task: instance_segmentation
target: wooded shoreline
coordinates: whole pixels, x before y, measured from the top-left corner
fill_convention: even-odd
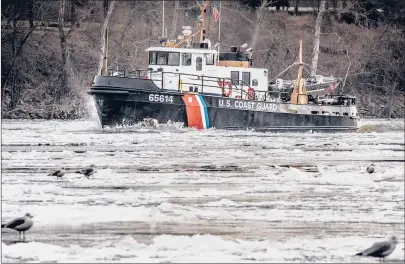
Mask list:
[[[2,90],[2,118],[55,119],[74,119],[87,117],[90,96],[86,94],[95,75],[99,72],[100,56],[103,49],[102,34],[111,0],[96,1],[84,0],[64,0],[54,1],[26,0],[17,2],[7,0],[2,2]],[[350,65],[344,91],[356,96],[360,116],[405,118],[405,57],[403,48],[405,44],[404,26],[405,22],[405,3],[373,0],[352,0],[352,5],[334,6],[328,2],[319,31],[319,56],[317,67],[319,74],[344,77]],[[303,38],[303,62],[311,62],[313,55],[314,32],[318,9],[314,8],[314,12],[301,14],[289,11],[276,11],[263,8],[272,1],[241,0],[223,2],[221,17],[221,50],[247,43],[254,46],[254,66],[268,68],[270,77],[278,74],[296,59],[298,39]],[[109,19],[109,32],[108,63],[109,67],[131,70],[147,67],[146,48],[159,45],[158,39],[162,31],[162,1],[116,1]],[[165,5],[165,18],[170,38],[176,38],[183,25],[196,26],[198,11],[193,1],[167,1]],[[218,25],[208,12],[207,36],[214,44],[217,40]],[[288,71],[279,78],[292,79],[296,77],[294,71]],[[290,1],[298,5],[300,1]]]

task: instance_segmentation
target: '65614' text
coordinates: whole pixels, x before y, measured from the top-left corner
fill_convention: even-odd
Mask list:
[[[165,95],[153,94],[149,94],[149,96],[148,98],[150,102],[154,102],[169,103],[173,103],[173,96]]]

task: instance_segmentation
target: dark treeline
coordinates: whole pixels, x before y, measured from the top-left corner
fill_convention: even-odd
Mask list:
[[[101,39],[102,27],[111,1],[69,0],[50,1],[32,0],[2,0],[2,7],[1,56],[2,118],[78,118],[86,115],[86,106],[89,98],[85,93],[98,69],[99,59],[102,48]],[[326,3],[327,9],[322,21],[318,70],[344,78],[350,64],[344,91],[357,95],[360,112],[367,115],[386,117],[404,117],[405,65],[404,51],[405,1],[389,0],[331,0]],[[315,20],[322,0],[241,0],[222,2],[221,23],[221,48],[248,43],[254,47],[254,66],[267,68],[274,77],[295,60],[298,38],[302,38],[304,45],[304,60],[310,63],[314,34]],[[132,70],[145,67],[147,63],[145,49],[157,44],[162,31],[162,1],[116,1],[110,20],[109,66]],[[170,38],[175,38],[185,24],[197,28],[198,8],[195,1],[166,1],[165,24]],[[208,11],[207,36],[215,43],[217,36],[217,25]],[[281,78],[295,78],[295,72],[288,72]]]

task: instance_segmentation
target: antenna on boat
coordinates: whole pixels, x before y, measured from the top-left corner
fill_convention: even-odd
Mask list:
[[[201,12],[201,15],[199,16],[200,38],[200,43],[204,43],[203,42],[205,39],[204,20],[205,11],[207,4],[208,6],[208,1],[199,1],[200,8]]]
[[[165,1],[163,0],[162,3],[162,37],[165,37]]]
[[[221,16],[219,16],[218,27],[218,51],[217,60],[217,64],[219,64],[219,59],[220,49],[220,45],[221,37],[220,39],[221,34],[220,36],[221,28]],[[221,15],[222,10],[221,12],[221,3],[222,1],[220,0],[219,3],[219,12]]]
[[[195,36],[199,33],[200,37],[200,43],[206,43],[208,47],[209,48],[210,48],[210,44],[211,42],[205,38],[204,22],[204,18],[206,7],[207,6],[209,1],[203,1],[199,0],[201,1],[197,1],[201,11],[201,13],[198,17],[199,21],[199,30],[193,33],[190,26],[184,26],[182,27],[183,31],[183,35],[177,38],[179,41],[174,40],[174,41],[167,40],[167,38],[163,36],[161,42],[163,46],[176,48],[182,46],[180,45],[186,44],[186,48],[190,47],[191,42],[193,42]]]
[[[349,71],[351,65],[351,61],[350,60],[349,66],[348,66],[346,74],[341,88],[341,94],[343,94],[343,91],[346,81]]]
[[[298,77],[297,77],[298,79],[302,78],[303,61],[302,60],[302,39],[300,39],[299,42],[299,54],[298,71]]]

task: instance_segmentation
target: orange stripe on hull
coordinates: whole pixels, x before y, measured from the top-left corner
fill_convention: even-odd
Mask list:
[[[200,106],[196,97],[196,95],[190,94],[186,94],[182,96],[182,98],[186,106],[187,119],[188,123],[188,127],[195,127],[199,129],[204,129]]]

